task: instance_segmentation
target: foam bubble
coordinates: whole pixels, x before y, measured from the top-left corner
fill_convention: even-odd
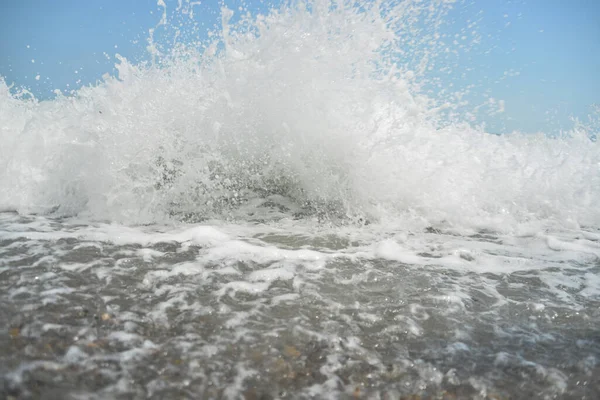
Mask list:
[[[593,201],[600,196],[600,148],[588,138],[594,134],[581,125],[560,137],[518,134],[492,135],[463,123],[443,119],[444,111],[457,107],[446,99],[425,96],[426,70],[434,65],[447,45],[439,34],[444,14],[452,2],[441,1],[355,4],[322,0],[311,0],[270,10],[266,15],[238,15],[225,7],[222,11],[223,26],[208,42],[176,44],[170,52],[151,41],[155,63],[137,65],[118,55],[118,78],[107,77],[98,85],[80,89],[72,96],[40,102],[11,94],[4,81],[0,82],[0,116],[2,120],[0,159],[0,209],[136,223],[214,218],[263,221],[294,217],[313,218],[320,221],[394,221],[398,226],[444,224],[454,227],[516,231],[541,221],[541,226],[599,226],[600,212]],[[168,26],[164,3],[161,26]]]

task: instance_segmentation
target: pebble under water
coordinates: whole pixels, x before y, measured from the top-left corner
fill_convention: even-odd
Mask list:
[[[176,229],[162,226],[128,227],[102,224],[82,225],[76,221],[3,214],[0,223],[0,320],[5,321],[0,336],[0,391],[4,398],[34,399],[125,398],[245,398],[502,399],[538,398],[591,399],[600,396],[600,262],[600,232],[588,232],[585,237],[502,236],[487,231],[463,237],[431,228],[421,232],[391,234],[388,238],[367,242],[354,232],[331,228],[311,233],[296,224],[274,226],[261,224],[209,226],[196,224]]]

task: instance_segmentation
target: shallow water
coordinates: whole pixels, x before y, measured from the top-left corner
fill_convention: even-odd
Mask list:
[[[0,336],[1,394],[18,398],[315,398],[597,398],[600,394],[600,231],[584,231],[516,237],[488,232],[464,236],[435,229],[378,233],[379,226],[329,227],[294,220],[268,224],[234,224],[128,227],[112,224],[85,224],[73,219],[53,219],[4,213],[0,225],[0,315],[4,326]]]

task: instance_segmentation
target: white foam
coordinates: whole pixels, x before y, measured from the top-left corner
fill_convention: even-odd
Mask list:
[[[278,280],[290,280],[294,278],[296,274],[293,268],[279,267],[281,268],[271,268],[256,270],[251,273],[248,277],[248,280],[252,281],[263,282],[272,282]]]
[[[595,133],[580,125],[560,137],[521,134],[491,135],[462,123],[444,123],[439,110],[459,107],[445,98],[428,98],[424,94],[426,71],[448,52],[470,51],[463,43],[454,49],[437,31],[451,2],[436,2],[431,8],[412,1],[391,4],[365,3],[358,7],[330,7],[329,0],[310,0],[305,7],[287,4],[265,16],[230,18],[234,11],[224,9],[223,28],[212,36],[211,42],[179,46],[171,54],[151,52],[157,63],[136,65],[119,56],[118,75],[68,96],[40,102],[11,95],[7,84],[0,80],[0,142],[0,210],[47,213],[130,223],[174,220],[187,213],[199,216],[257,218],[286,214],[256,210],[256,197],[267,198],[289,208],[301,208],[305,201],[335,205],[334,214],[359,215],[405,227],[409,224],[446,224],[458,229],[489,228],[506,231],[524,231],[533,225],[567,227],[600,226],[600,211],[593,201],[600,196],[600,144],[587,139]],[[202,230],[184,233],[197,245],[224,238]],[[136,240],[123,230],[117,235],[124,241]],[[417,21],[428,21],[414,30]],[[330,214],[329,205],[321,210]]]
[[[110,341],[115,341],[127,343],[134,342],[143,342],[143,338],[140,336],[136,334],[122,331],[113,331],[108,335],[106,339]]]
[[[86,360],[89,356],[84,352],[77,346],[75,345],[71,345],[65,354],[63,358],[64,362],[71,364],[75,364],[80,363],[84,360]]]
[[[243,293],[254,294],[259,294],[267,290],[270,286],[268,282],[256,282],[254,283],[242,281],[227,282],[222,288],[217,291],[218,296],[222,296],[228,294],[233,297],[239,292]]]
[[[476,356],[465,343],[479,344],[474,324],[489,328],[488,320],[513,321],[498,311],[530,313],[528,323],[556,319],[555,308],[573,319],[600,296],[600,279],[594,269],[600,254],[600,206],[600,144],[587,138],[598,133],[580,125],[561,136],[514,134],[495,136],[461,122],[444,121],[439,106],[448,99],[425,97],[426,75],[407,60],[415,60],[425,70],[435,65],[436,51],[448,41],[433,34],[450,1],[437,1],[428,9],[420,1],[371,2],[334,8],[328,0],[313,0],[305,8],[285,5],[266,16],[233,18],[225,8],[222,32],[216,32],[214,42],[181,46],[172,54],[161,53],[151,40],[153,63],[137,65],[119,56],[118,76],[75,92],[74,96],[40,102],[13,95],[0,79],[0,210],[18,210],[0,215],[0,241],[14,241],[0,249],[0,275],[13,273],[15,266],[25,271],[6,292],[9,302],[31,300],[19,309],[34,312],[47,303],[62,305],[81,293],[61,285],[63,275],[91,274],[107,286],[118,277],[132,278],[131,289],[143,293],[139,303],[150,302],[143,315],[116,312],[107,340],[127,349],[120,353],[88,355],[72,345],[62,359],[67,363],[117,361],[125,373],[162,348],[142,336],[144,320],[168,326],[176,315],[210,316],[222,331],[201,347],[189,366],[201,375],[203,357],[218,359],[230,344],[250,343],[271,309],[292,309],[289,319],[266,333],[261,340],[277,339],[282,325],[289,324],[294,340],[311,339],[333,347],[319,368],[325,379],[302,392],[319,398],[340,397],[340,388],[352,391],[339,376],[348,365],[342,354],[348,352],[375,369],[382,367],[382,356],[367,350],[363,330],[379,329],[374,337],[398,343],[425,340],[443,319],[465,321],[447,333],[445,348],[451,354]],[[568,380],[561,372],[504,352],[495,358],[496,367],[525,366],[561,394]],[[63,261],[63,255],[92,245],[104,255],[119,246],[116,256],[141,259],[144,267],[132,267],[124,257],[106,266],[97,261]],[[242,360],[227,371],[230,383],[223,396],[237,399],[250,379],[263,373]],[[426,362],[414,359],[411,368],[419,374],[415,385],[440,384],[445,374]],[[34,337],[63,327],[37,321],[23,328],[21,335]],[[99,291],[98,299],[111,313],[126,305],[115,293]],[[23,372],[38,366],[57,371],[65,364],[33,362],[16,369],[11,376],[18,382]],[[511,324],[492,324],[497,339],[515,340]],[[525,336],[533,342],[556,340],[533,325]],[[467,381],[485,398],[489,381],[476,375]],[[117,392],[130,393],[133,385],[124,378],[116,382]],[[30,213],[72,216],[66,220],[38,217],[19,218]],[[85,327],[77,335],[90,340],[102,330]],[[44,268],[57,268],[33,281],[28,274]],[[526,296],[530,280],[537,287],[535,300]],[[589,355],[583,366],[591,372],[598,361]],[[162,388],[159,378],[147,387],[149,394]],[[450,371],[445,376],[458,384],[468,384]],[[424,23],[421,18],[430,8],[435,15]],[[485,311],[479,313],[478,296],[485,299]],[[185,225],[181,220],[204,220],[203,224]],[[167,343],[187,346],[180,336]],[[24,255],[38,259],[21,266]],[[60,239],[73,239],[79,243],[72,247]],[[411,286],[418,277],[427,286]]]

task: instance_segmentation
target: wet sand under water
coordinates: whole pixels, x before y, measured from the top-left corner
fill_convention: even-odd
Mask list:
[[[487,233],[462,237],[433,230],[370,242],[338,234],[302,234],[258,226],[234,227],[187,226],[178,230],[148,227],[131,228],[3,214],[0,236],[0,393],[2,398],[30,399],[121,398],[235,398],[258,399],[291,398],[456,399],[524,399],[528,398],[593,399],[600,397],[600,263],[592,254],[599,249],[597,237],[552,239],[564,244],[561,250],[541,250],[548,238],[507,238]],[[505,266],[504,272],[490,267],[492,259]]]

